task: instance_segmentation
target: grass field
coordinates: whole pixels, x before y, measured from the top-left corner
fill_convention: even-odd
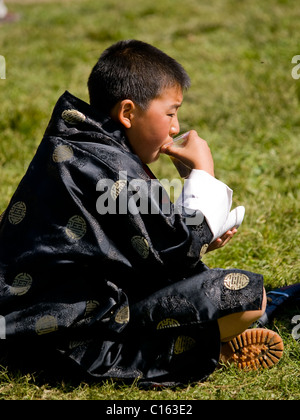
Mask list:
[[[118,39],[136,38],[154,44],[181,62],[191,76],[193,86],[186,95],[180,114],[182,132],[192,127],[209,142],[214,157],[216,177],[229,185],[234,191],[234,205],[243,204],[246,208],[246,216],[242,226],[232,242],[221,250],[205,255],[205,263],[212,267],[237,267],[263,273],[267,290],[299,282],[299,242],[300,80],[292,78],[292,58],[299,54],[300,10],[298,0],[211,0],[206,2],[197,0],[150,0],[121,2],[116,0],[36,0],[7,0],[10,10],[20,14],[20,21],[12,24],[0,25],[0,54],[6,58],[6,79],[0,80],[1,111],[0,116],[0,212],[4,210],[38,146],[56,100],[66,90],[83,99],[88,100],[86,83],[89,72],[103,50]],[[245,373],[232,368],[217,370],[206,382],[178,390],[142,391],[135,386],[125,386],[110,382],[90,384],[57,378],[55,382],[49,382],[39,373],[10,372],[4,365],[0,370],[0,399],[104,399],[217,400],[234,399],[291,400],[300,398],[300,342],[292,338],[292,317],[300,313],[300,307],[295,307],[278,315],[270,327],[280,333],[284,340],[285,355],[278,365],[269,371]],[[158,178],[175,177],[176,172],[166,156],[153,166]]]

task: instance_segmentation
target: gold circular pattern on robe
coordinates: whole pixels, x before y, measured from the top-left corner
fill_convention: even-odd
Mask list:
[[[202,258],[206,252],[209,245],[210,244],[204,244],[201,248],[199,256],[201,257],[199,258]]]
[[[52,158],[54,162],[58,163],[70,160],[74,155],[72,147],[68,145],[61,145],[63,144],[56,146],[53,153]]]
[[[157,327],[158,331],[159,329],[163,329],[175,327],[180,326],[180,324],[177,320],[170,318],[166,318],[158,323]]]
[[[15,225],[21,222],[24,218],[26,214],[26,205],[23,201],[19,201],[15,203],[11,208],[8,215],[8,219],[11,224]]]
[[[129,306],[124,306],[119,310],[115,316],[115,321],[120,324],[123,324],[129,322],[130,313],[129,310]]]
[[[32,277],[27,273],[19,273],[15,278],[13,281],[12,286],[10,286],[10,290],[12,294],[19,296],[23,295],[28,292],[32,284]]]
[[[63,110],[61,117],[67,122],[71,124],[75,124],[85,122],[86,118],[84,114],[77,110],[73,109]]]
[[[57,319],[53,316],[47,315],[45,315],[36,322],[35,326],[35,330],[38,335],[41,335],[51,333],[57,331],[58,327]]]
[[[86,318],[90,317],[93,313],[99,306],[99,302],[95,300],[90,300],[86,302],[86,307],[84,315],[85,319]]]
[[[242,273],[236,272],[232,273],[230,273],[225,276],[224,280],[224,284],[227,289],[232,290],[239,290],[244,288],[248,285],[250,280],[248,276]]]
[[[74,216],[70,218],[65,229],[68,236],[72,239],[76,240],[80,240],[85,234],[87,229],[85,220],[80,216],[78,215],[74,215]]]
[[[180,354],[193,348],[194,347],[196,342],[195,341],[192,337],[186,336],[179,336],[176,340],[174,347],[174,354]]]
[[[114,200],[116,200],[123,188],[126,186],[127,182],[126,180],[117,180],[113,185],[111,189],[111,195]]]
[[[149,246],[148,242],[144,237],[140,236],[133,236],[131,240],[132,245],[136,252],[144,259],[146,259],[149,255]]]

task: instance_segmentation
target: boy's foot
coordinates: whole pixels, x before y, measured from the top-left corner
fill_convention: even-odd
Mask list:
[[[298,284],[294,284],[272,290],[267,293],[267,305],[266,310],[259,320],[252,325],[258,327],[263,327],[271,321],[279,310],[284,307],[288,306],[290,304],[296,304],[300,303],[300,283],[296,283]]]
[[[259,328],[252,329],[248,329],[232,340],[222,345],[220,361],[226,363],[234,363],[241,369],[252,370],[256,370],[260,368],[269,368],[277,364],[282,356],[284,346],[281,337],[275,332],[267,329]]]

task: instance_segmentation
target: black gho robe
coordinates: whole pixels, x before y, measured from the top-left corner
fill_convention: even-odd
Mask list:
[[[2,337],[13,343],[43,343],[73,360],[89,374],[98,378],[138,379],[142,383],[185,383],[206,378],[215,368],[219,359],[220,342],[217,318],[230,313],[260,308],[262,299],[262,276],[241,270],[210,269],[203,264],[201,258],[212,238],[212,233],[201,212],[187,212],[171,203],[160,183],[131,151],[126,138],[118,125],[108,117],[98,113],[89,105],[66,92],[57,103],[43,139],[26,173],[3,215],[0,227],[0,308]]]

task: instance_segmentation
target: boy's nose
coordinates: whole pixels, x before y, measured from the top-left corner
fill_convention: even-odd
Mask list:
[[[179,134],[180,130],[180,126],[178,121],[176,118],[176,121],[174,120],[170,129],[170,136],[172,137],[178,134]]]

